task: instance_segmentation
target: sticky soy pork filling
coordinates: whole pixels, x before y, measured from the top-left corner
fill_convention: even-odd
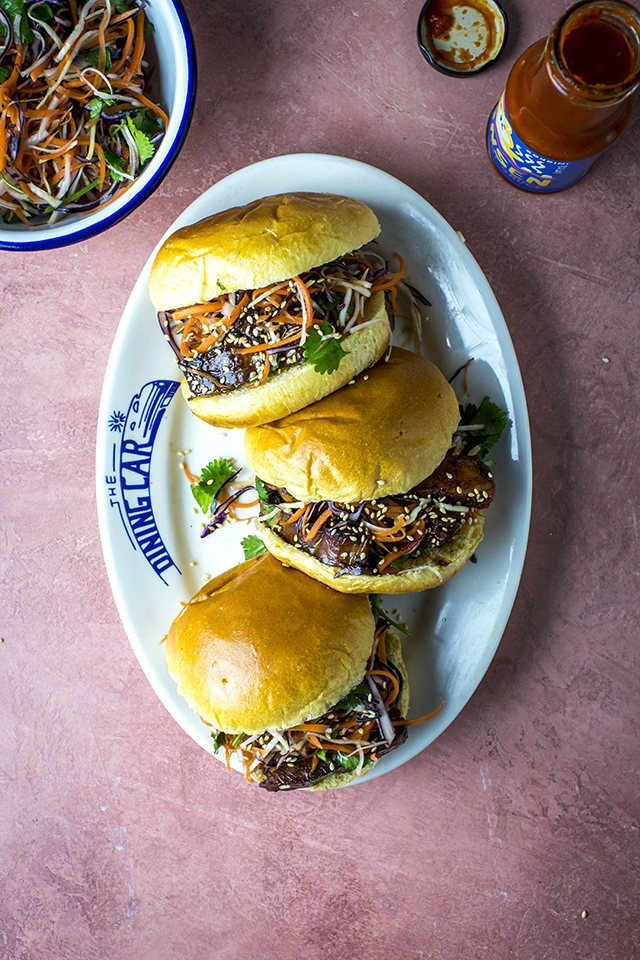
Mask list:
[[[358,251],[347,255],[291,279],[256,290],[240,290],[225,294],[205,304],[199,304],[158,313],[161,329],[177,354],[179,366],[193,396],[226,393],[242,386],[258,387],[271,374],[304,361],[310,330],[320,324],[322,340],[340,340],[356,327],[363,327],[365,302],[379,289],[385,288],[386,261],[375,253]]]
[[[298,502],[284,489],[264,483],[266,497],[261,504],[261,516],[282,539],[330,566],[339,568],[338,576],[348,574],[367,575],[391,572],[405,559],[418,557],[423,548],[440,546],[451,541],[478,518],[481,510],[489,506],[495,495],[495,485],[491,471],[478,457],[450,452],[436,470],[407,493],[351,504],[322,501],[306,505]]]

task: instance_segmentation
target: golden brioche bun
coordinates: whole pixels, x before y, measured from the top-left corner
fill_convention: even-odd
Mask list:
[[[406,719],[409,707],[410,693],[409,680],[402,654],[401,642],[396,633],[389,629],[387,632],[385,642],[387,659],[399,670],[403,680],[403,684],[398,704],[400,715]],[[316,791],[339,787],[366,776],[371,772],[378,761],[376,760],[371,764],[367,765],[360,774],[350,771],[335,771],[316,784],[312,785],[307,789]]]
[[[355,199],[335,195],[302,192],[268,197],[214,215],[177,231],[162,244],[152,267],[149,284],[150,295],[156,310],[165,310],[207,301],[227,292],[258,288],[295,276],[361,247],[379,234],[380,225],[369,207]]]
[[[307,502],[327,500],[349,503],[406,492],[433,472],[446,455],[459,420],[459,409],[455,392],[437,367],[420,355],[394,347],[388,362],[382,362],[357,378],[356,382],[284,418],[248,429],[245,436],[245,451],[249,465],[262,480],[287,490],[294,498]]]
[[[166,641],[166,656],[170,674],[177,683],[179,692],[213,727],[228,733],[258,733],[268,729],[281,730],[323,714],[362,680],[372,648],[375,622],[368,598],[341,595],[294,569],[288,569],[268,553],[240,565],[208,582],[184,607],[169,629]]]
[[[387,594],[396,594],[420,591],[437,587],[460,571],[473,554],[483,538],[484,516],[480,515],[452,540],[440,546],[427,545],[422,548],[420,556],[409,560],[399,568],[379,575],[369,574],[344,574],[339,577],[340,567],[328,565],[282,539],[264,523],[256,521],[257,532],[270,553],[281,561],[342,593],[353,594],[376,592]]]
[[[319,374],[310,363],[301,362],[283,370],[273,372],[260,387],[242,386],[232,391],[196,397],[191,394],[186,378],[181,383],[182,392],[192,412],[201,419],[216,427],[244,427],[255,426],[284,417],[344,386],[360,372],[375,363],[387,349],[391,334],[383,292],[377,292],[365,304],[364,321],[379,319],[378,322],[348,334],[340,343],[347,352],[335,372],[328,374]]]

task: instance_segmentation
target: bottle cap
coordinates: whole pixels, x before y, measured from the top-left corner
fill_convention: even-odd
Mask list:
[[[486,69],[496,61],[502,51],[508,35],[508,19],[502,7],[494,0],[427,0],[422,9],[418,23],[418,42],[423,56],[434,68],[447,75],[461,77],[474,75]]]

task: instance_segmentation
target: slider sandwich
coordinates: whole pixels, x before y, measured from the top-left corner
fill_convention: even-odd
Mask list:
[[[166,654],[169,670],[181,693],[210,727],[215,746],[225,751],[228,765],[233,755],[241,760],[247,777],[269,792],[302,788],[322,789],[340,786],[368,773],[380,757],[399,746],[407,737],[407,724],[431,718],[405,721],[410,693],[399,641],[382,612],[375,616],[368,597],[343,595],[291,568],[287,568],[267,552],[211,580],[185,605],[171,626],[166,639]]]
[[[360,250],[381,231],[372,209],[355,199],[328,194],[293,193],[264,198],[214,215],[177,231],[162,244],[152,268],[148,287],[164,335],[174,349],[182,376],[182,392],[194,414],[216,427],[240,427],[261,424],[287,415],[339,389],[382,356],[391,338],[384,293],[392,290],[403,272],[388,280],[386,262],[377,254]]]
[[[459,428],[460,409],[453,389],[435,365],[419,355],[394,347],[387,362],[381,362],[341,390],[296,413],[269,424],[247,429],[244,448],[262,501],[257,531],[268,550],[281,560],[340,591],[350,593],[403,593],[437,587],[458,572],[472,555],[483,537],[484,513],[494,497],[495,486],[491,470],[474,453],[474,427]]]

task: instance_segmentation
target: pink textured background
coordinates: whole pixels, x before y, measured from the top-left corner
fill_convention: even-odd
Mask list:
[[[187,0],[199,52],[200,84],[194,121],[182,155],[158,192],[128,220],[97,239],[55,252],[2,255],[0,415],[2,483],[0,698],[0,957],[10,960],[391,960],[483,958],[530,960],[626,960],[640,955],[638,891],[638,493],[639,249],[638,195],[640,120],[637,110],[625,135],[578,186],[559,196],[532,197],[509,187],[491,169],[484,150],[485,123],[518,53],[550,28],[565,0],[506,1],[512,30],[502,62],[477,79],[448,79],[431,70],[418,53],[415,30],[421,0],[324,0],[320,2]],[[271,796],[247,786],[197,747],[164,711],[133,656],[110,594],[98,536],[94,484],[94,450],[98,403],[108,354],[128,293],[159,235],[193,198],[219,178],[251,162],[292,151],[333,153],[366,161],[398,177],[426,197],[466,238],[502,305],[520,361],[530,408],[535,464],[534,511],[527,563],[513,613],[493,663],[467,708],[430,748],[395,773],[344,792]]]

